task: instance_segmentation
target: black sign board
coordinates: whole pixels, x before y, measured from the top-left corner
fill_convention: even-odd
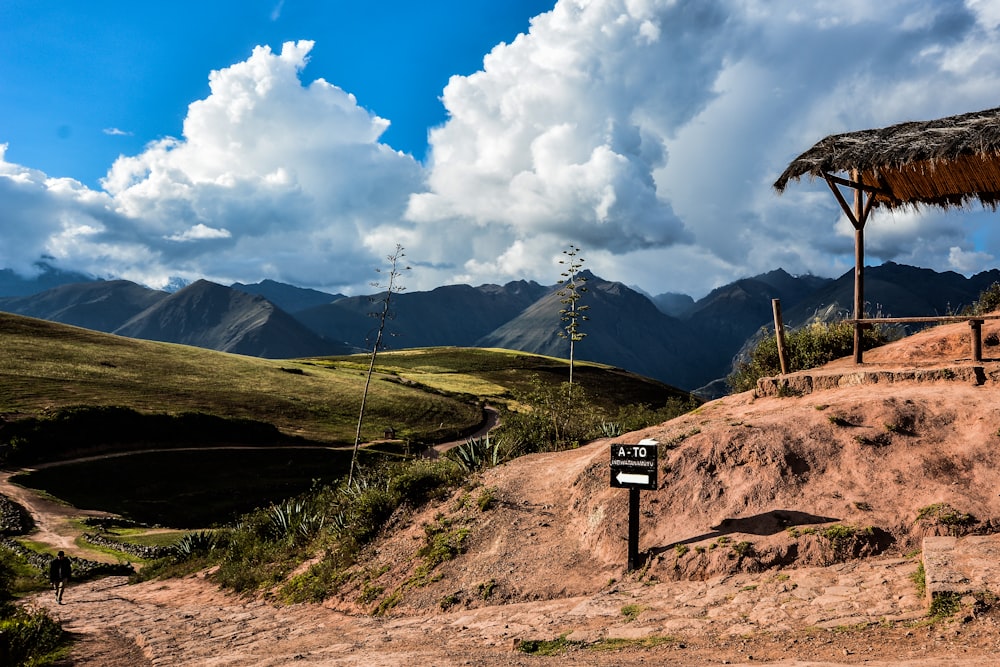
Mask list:
[[[647,490],[655,490],[657,486],[657,440],[645,439],[636,444],[629,444],[617,443],[611,445],[611,459],[610,463],[611,481],[611,487]]]

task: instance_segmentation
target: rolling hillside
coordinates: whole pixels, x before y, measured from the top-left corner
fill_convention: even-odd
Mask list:
[[[274,358],[369,350],[378,323],[369,316],[375,306],[369,296],[343,297],[271,282],[225,287],[200,281],[172,295],[121,281],[90,281],[24,296],[0,299],[0,309],[127,335]],[[580,330],[587,335],[576,347],[578,358],[614,365],[709,398],[725,394],[724,379],[747,342],[772,323],[771,299],[781,299],[786,326],[796,327],[815,317],[836,317],[849,313],[853,302],[853,270],[835,280],[774,271],[722,286],[696,302],[681,295],[646,296],[626,286],[587,273],[589,291],[580,303],[592,307]],[[568,357],[568,343],[557,336],[561,326],[556,288],[519,280],[505,285],[451,285],[424,292],[395,294],[385,343],[388,350],[433,346],[495,346],[560,357]],[[896,316],[945,314],[971,304],[983,290],[1000,280],[1000,270],[986,272],[970,277],[889,263],[866,270],[866,291],[870,313]]]
[[[344,445],[353,443],[359,407],[369,361],[368,355],[275,360],[225,353],[189,346],[134,339],[0,312],[0,443],[8,440],[18,420],[56,418],[83,406],[124,408],[143,414],[200,414],[272,425],[290,442],[295,440]],[[457,439],[475,430],[483,419],[480,401],[489,400],[502,404],[537,379],[547,383],[562,383],[568,371],[564,360],[502,350],[435,348],[380,353],[365,419],[364,440],[380,439],[388,426],[394,428],[399,438],[426,443]],[[621,370],[595,364],[580,364],[580,382],[597,403],[613,406],[636,402],[659,406],[682,394],[672,387]]]

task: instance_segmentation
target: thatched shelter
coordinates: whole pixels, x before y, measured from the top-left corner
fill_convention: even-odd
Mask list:
[[[872,209],[880,206],[889,209],[928,206],[943,208],[965,207],[977,201],[994,211],[1000,203],[1000,108],[920,122],[907,122],[887,127],[828,136],[793,160],[773,185],[780,194],[791,181],[806,176],[825,179],[855,228],[855,361],[861,363],[860,334],[864,319],[863,268],[864,263],[863,230]],[[853,189],[853,202],[849,203],[841,188]]]

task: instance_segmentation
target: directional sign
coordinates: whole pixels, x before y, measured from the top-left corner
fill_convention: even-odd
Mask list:
[[[657,486],[657,440],[645,439],[636,444],[615,443],[611,445],[611,487],[650,490],[655,490]]]

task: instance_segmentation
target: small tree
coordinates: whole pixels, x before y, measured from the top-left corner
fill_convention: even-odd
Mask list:
[[[586,277],[579,274],[585,260],[579,256],[580,249],[571,244],[569,249],[562,251],[566,257],[558,262],[567,267],[565,271],[561,273],[561,278],[558,282],[563,286],[557,293],[564,307],[560,311],[561,322],[566,323],[558,333],[560,337],[568,340],[570,345],[569,362],[569,385],[573,384],[573,375],[575,343],[583,340],[587,335],[579,330],[580,322],[585,321],[589,318],[583,314],[589,307],[578,303],[587,289],[585,285]]]
[[[404,291],[405,287],[399,284],[401,273],[411,267],[401,267],[400,263],[405,255],[402,246],[397,244],[394,253],[387,256],[389,264],[388,279],[384,284],[377,281],[370,283],[374,287],[385,290],[380,295],[372,298],[373,302],[381,303],[381,308],[370,314],[379,320],[362,397],[348,480],[348,485],[352,483],[361,437],[361,433],[367,398],[376,360],[377,353],[381,346],[386,322],[391,313],[390,304],[393,294]],[[380,274],[382,269],[376,269]]]

